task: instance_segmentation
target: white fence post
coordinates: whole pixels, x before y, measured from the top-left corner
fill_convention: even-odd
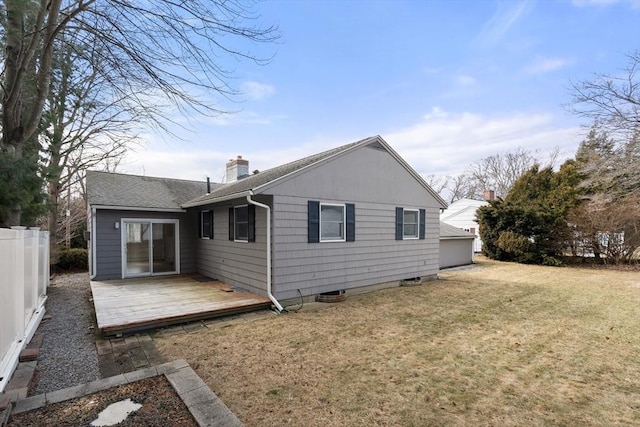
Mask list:
[[[38,292],[37,294],[39,301],[43,303],[43,298],[46,298],[48,283],[49,285],[50,269],[49,246],[49,231],[40,231],[39,236],[39,257]]]
[[[38,230],[25,230],[24,247],[24,292],[23,313],[25,321],[25,325],[27,325],[35,309],[37,298],[38,264]]]
[[[3,386],[8,380],[5,375],[10,375],[12,361],[8,355],[15,352],[15,348],[19,339],[19,321],[21,317],[21,305],[16,303],[23,290],[18,285],[18,277],[23,274],[17,266],[18,258],[22,258],[20,250],[19,232],[14,230],[0,229],[0,265],[2,272],[0,276],[0,292],[3,296],[0,300],[0,391],[4,390]]]
[[[33,336],[44,314],[44,306],[49,277],[48,233],[39,231],[38,229],[28,230],[24,227],[13,227],[13,230],[5,229],[0,229],[0,296],[0,365],[0,393],[4,390],[11,376],[17,365],[20,353]]]

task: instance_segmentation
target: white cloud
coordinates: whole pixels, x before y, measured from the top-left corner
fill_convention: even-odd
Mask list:
[[[573,0],[572,3],[575,6],[581,7],[594,6],[607,6],[620,3],[628,3],[632,8],[636,9],[640,8],[640,0]]]
[[[201,126],[233,126],[250,124],[257,125],[270,125],[277,121],[283,120],[287,118],[287,116],[283,114],[273,114],[265,115],[258,112],[245,110],[228,113],[223,113],[208,117],[200,117],[193,121]]]
[[[529,9],[530,0],[523,0],[516,2],[498,2],[498,7],[496,11],[490,19],[485,24],[479,35],[478,35],[473,43],[481,46],[490,46],[499,42],[507,33],[511,28]]]
[[[476,83],[476,79],[473,77],[468,75],[462,74],[458,74],[456,77],[456,81],[458,85],[463,86],[468,86],[472,85]]]
[[[274,86],[254,81],[247,81],[242,84],[242,92],[250,98],[256,100],[261,100],[267,98],[275,93],[275,88]]]
[[[456,113],[446,113],[437,107],[421,121],[411,126],[382,136],[421,174],[455,175],[463,172],[470,164],[492,155],[521,147],[533,151],[538,150],[542,156],[557,147],[561,147],[561,155],[565,158],[573,156],[578,145],[579,128],[558,126],[550,115],[541,113],[533,114],[516,113],[502,116],[487,116],[470,112]]]
[[[140,175],[204,181],[208,175],[215,182],[220,181],[224,174],[225,164],[233,155],[212,150],[189,150],[185,143],[181,150],[177,150],[164,145],[165,149],[158,149],[157,145],[150,145],[138,150],[128,152],[118,168],[118,172]]]
[[[381,135],[415,170],[424,175],[433,174],[440,176],[461,174],[471,164],[489,156],[522,147],[535,153],[544,161],[544,156],[560,146],[561,161],[574,155],[581,137],[581,128],[556,124],[552,115],[541,113],[517,113],[493,116],[469,112],[448,112],[435,106],[418,123]],[[264,170],[368,136],[364,135],[317,136],[293,145],[284,146],[272,141],[264,141],[263,149],[242,149],[241,145],[223,151],[191,146],[187,143],[182,143],[179,150],[157,142],[136,152],[129,153],[119,169],[120,172],[185,179],[204,180],[207,175],[216,183],[224,177],[225,163],[240,154],[250,162],[250,170]]]
[[[426,66],[422,68],[422,72],[427,75],[435,75],[441,73],[441,68],[437,67],[430,66]]]
[[[562,58],[538,58],[537,60],[525,68],[525,72],[529,74],[539,74],[546,73],[558,70],[567,66],[573,62],[571,60]]]
[[[337,140],[329,138],[316,138],[295,146],[286,146],[276,147],[265,143],[265,150],[245,150],[240,146],[223,151],[211,149],[196,148],[188,142],[181,142],[179,148],[169,146],[156,140],[137,150],[128,152],[118,168],[118,172],[131,174],[203,181],[209,176],[213,182],[222,182],[225,174],[226,162],[240,155],[250,162],[249,166],[250,170],[264,170],[302,158],[355,140]]]

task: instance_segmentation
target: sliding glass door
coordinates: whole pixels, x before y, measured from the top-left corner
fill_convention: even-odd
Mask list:
[[[122,219],[122,245],[123,277],[135,277],[153,275],[178,273],[179,257],[178,220],[152,220]]]

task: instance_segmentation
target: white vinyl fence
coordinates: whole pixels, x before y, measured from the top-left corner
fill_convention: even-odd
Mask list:
[[[0,228],[0,392],[4,391],[7,384],[18,363],[20,353],[32,338],[44,314],[44,307],[49,279],[49,233],[35,229],[26,230],[25,227],[14,227],[14,229],[6,229]]]

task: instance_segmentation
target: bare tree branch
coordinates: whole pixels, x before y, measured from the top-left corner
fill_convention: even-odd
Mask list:
[[[640,50],[627,55],[629,63],[619,75],[601,74],[595,74],[593,79],[572,84],[573,103],[569,106],[569,110],[578,116],[588,118],[590,127],[593,123],[607,132],[614,139],[628,140],[632,135],[640,132]]]

